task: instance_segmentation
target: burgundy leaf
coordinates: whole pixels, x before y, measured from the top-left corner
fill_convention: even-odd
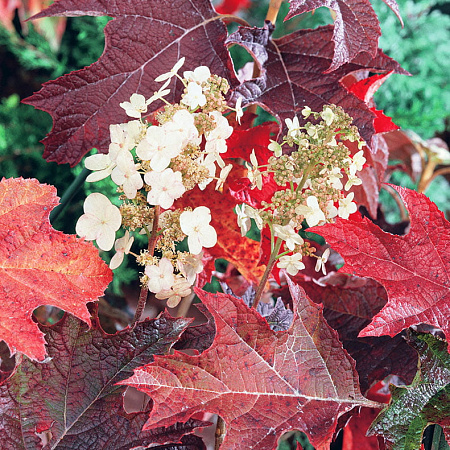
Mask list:
[[[43,363],[36,363],[25,357],[12,376],[0,386],[0,439],[4,450],[34,449],[38,448],[40,440],[36,433],[50,432],[51,440],[46,448],[127,450],[134,446],[175,441],[198,426],[205,426],[205,422],[195,421],[185,424],[174,424],[173,428],[165,430],[141,431],[148,414],[149,407],[143,412],[127,414],[123,408],[124,387],[115,385],[130,376],[133,369],[151,361],[154,355],[167,352],[191,320],[182,318],[176,319],[164,314],[158,319],[139,322],[134,329],[127,328],[114,335],[107,335],[101,329],[97,319],[93,319],[93,327],[90,331],[85,323],[74,317],[66,314],[61,321],[51,327],[40,326],[46,337],[49,358]]]
[[[401,335],[392,338],[384,337],[358,338],[358,334],[365,326],[369,324],[373,317],[386,304],[387,298],[386,292],[380,284],[373,280],[333,272],[320,280],[320,284],[310,281],[299,282],[311,299],[317,303],[324,304],[324,315],[329,325],[337,331],[344,347],[355,360],[362,392],[366,393],[373,383],[382,380],[387,376],[393,374],[400,376],[405,383],[410,383],[415,375],[417,367],[417,354],[406,343]]]
[[[312,30],[301,30],[278,39],[270,39],[270,31],[268,26],[262,29],[241,27],[227,39],[227,44],[239,44],[248,50],[256,60],[261,70],[261,77],[242,83],[234,92],[230,100],[235,101],[239,97],[243,97],[243,104],[256,103],[265,108],[279,120],[285,129],[284,120],[297,115],[302,123],[301,111],[306,105],[315,111],[321,111],[324,105],[331,104],[339,105],[352,117],[363,138],[370,143],[375,130],[374,123],[376,116],[364,102],[348,91],[339,81],[347,74],[364,69],[369,69],[375,72],[384,72],[393,71],[397,73],[408,74],[395,61],[388,57],[380,50],[372,57],[362,54],[333,72],[324,74],[333,57],[332,26],[327,26]]]
[[[109,125],[129,120],[119,103],[129,100],[132,93],[139,93],[148,98],[162,86],[154,80],[157,76],[170,70],[181,57],[187,57],[182,70],[192,70],[199,65],[207,65],[212,72],[226,78],[233,83],[235,79],[230,59],[224,44],[227,34],[225,25],[218,18],[209,0],[135,0],[131,2],[126,0],[109,1],[101,0],[60,0],[33,18],[60,16],[110,16],[115,18],[105,26],[105,49],[99,60],[90,66],[46,83],[39,92],[23,101],[51,114],[54,122],[51,132],[43,141],[46,147],[43,155],[47,160],[76,165],[84,155],[94,147],[103,152],[107,151],[109,143]],[[178,101],[183,87],[174,77],[170,87],[173,91],[165,98],[170,102]],[[163,105],[161,101],[151,105],[152,111]]]
[[[450,335],[450,297],[449,293],[450,281],[449,277],[450,255],[450,224],[436,206],[424,195],[402,187],[392,186],[398,193],[404,202],[410,217],[410,230],[406,236],[397,236],[384,232],[377,226],[365,218],[357,220],[347,220],[337,219],[335,223],[309,229],[323,236],[332,247],[341,254],[346,262],[341,271],[373,278],[384,286],[388,294],[388,303],[373,319],[371,323],[360,333],[360,337],[385,335],[394,336],[410,326],[425,323],[441,328],[448,339]]]
[[[332,71],[337,69],[344,64],[349,62],[359,55],[365,53],[373,57],[376,55],[378,48],[378,40],[381,34],[379,23],[377,16],[368,0],[290,0],[290,10],[285,19],[285,21],[299,14],[311,11],[323,6],[330,8],[335,12],[335,22],[333,35],[333,39],[335,46],[333,59],[328,71]],[[384,0],[397,16],[403,26],[397,3],[393,0]]]
[[[287,332],[273,332],[265,320],[253,309],[249,309],[241,300],[225,294],[211,294],[197,290],[198,295],[213,315],[217,330],[215,340],[210,348],[198,356],[191,356],[176,352],[170,356],[155,358],[155,362],[135,370],[134,376],[120,384],[133,386],[152,396],[154,406],[145,428],[170,425],[175,422],[186,420],[201,410],[219,414],[225,421],[227,430],[223,447],[229,449],[258,448],[258,450],[273,449],[281,433],[293,429],[305,430],[314,446],[325,445],[331,441],[338,417],[355,406],[369,404],[359,392],[354,362],[343,349],[337,338],[337,334],[323,320],[320,307],[309,300],[299,286],[291,285],[294,307],[294,321]]]

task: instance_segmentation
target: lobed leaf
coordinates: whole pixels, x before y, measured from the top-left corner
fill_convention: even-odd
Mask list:
[[[377,16],[368,0],[289,0],[290,4],[290,9],[285,19],[285,21],[297,15],[314,10],[320,7],[324,6],[333,10],[335,14],[334,19],[335,23],[333,32],[334,52],[333,59],[327,71],[329,72],[337,69],[344,64],[350,62],[359,55],[364,53],[374,57],[378,49],[378,40],[381,35],[381,30]],[[398,6],[395,0],[383,0],[393,11],[403,25]]]
[[[376,116],[364,102],[349,92],[340,82],[343,77],[354,72],[367,69],[376,72],[390,72],[408,74],[399,64],[387,56],[380,50],[372,57],[360,55],[331,73],[324,73],[333,57],[332,26],[327,26],[312,30],[300,30],[278,39],[271,39],[271,29],[267,26],[263,28],[256,28],[241,27],[226,40],[228,45],[236,44],[245,48],[253,57],[260,68],[261,76],[243,83],[234,91],[231,101],[236,101],[239,96],[243,98],[242,104],[255,103],[266,109],[282,123],[283,135],[287,129],[284,124],[285,119],[298,115],[301,123],[305,123],[300,113],[305,106],[309,106],[313,111],[321,111],[324,105],[333,104],[339,105],[352,117],[362,137],[369,143],[376,132],[374,122]]]
[[[162,86],[153,80],[161,74],[169,71],[181,57],[186,57],[186,63],[181,70],[191,70],[201,65],[206,65],[215,73],[234,83],[235,79],[231,61],[224,44],[227,34],[225,25],[221,21],[208,0],[174,0],[169,2],[162,0],[118,0],[113,2],[105,0],[60,0],[32,18],[60,16],[72,17],[85,15],[94,16],[110,16],[114,18],[105,28],[105,49],[98,61],[86,68],[76,71],[44,84],[40,91],[27,98],[23,102],[50,113],[53,119],[53,128],[47,137],[42,141],[45,145],[44,158],[51,161],[76,165],[86,153],[95,147],[101,152],[107,152],[110,140],[109,125],[124,122],[129,119],[119,104],[130,99],[132,93],[139,93],[148,98]],[[172,103],[178,101],[183,87],[174,77],[169,87],[173,91],[165,98]],[[160,101],[151,105],[152,112],[164,104]]]
[[[385,441],[388,449],[398,449],[413,450],[419,448],[425,428],[430,424],[434,423],[442,426],[448,443],[450,444],[450,358],[446,342],[429,334],[422,334],[411,332],[408,340],[410,345],[418,351],[420,360],[419,369],[412,385],[404,387],[397,387],[391,386],[392,399],[389,405],[377,418],[369,431],[370,435],[381,435]]]
[[[93,244],[55,230],[51,226],[48,219],[50,212],[58,203],[56,189],[52,186],[41,184],[35,179],[3,179],[0,183],[0,294],[2,300],[0,310],[0,338],[7,343],[13,355],[17,350],[33,359],[42,360],[46,357],[43,334],[32,319],[32,311],[40,305],[53,305],[75,315],[90,324],[90,315],[85,303],[96,300],[102,295],[112,278],[112,272],[102,260]]]
[[[124,387],[115,385],[130,376],[133,369],[151,361],[154,355],[166,353],[190,322],[190,319],[176,319],[164,314],[158,319],[139,322],[134,329],[127,328],[114,335],[108,335],[103,332],[97,319],[93,319],[93,326],[91,330],[77,318],[66,314],[61,321],[51,327],[40,326],[46,337],[49,358],[44,363],[36,363],[25,357],[12,376],[0,386],[0,436],[3,450],[37,449],[41,440],[36,433],[43,433],[51,437],[45,449],[89,449],[127,450],[135,446],[174,441],[198,426],[205,426],[204,422],[194,420],[162,430],[141,431],[150,407],[141,412],[127,414],[123,407]]]
[[[274,332],[263,318],[253,309],[249,309],[241,300],[225,294],[211,294],[197,290],[198,295],[214,317],[216,326],[216,336],[212,345],[200,355],[190,356],[177,352],[170,356],[156,357],[154,363],[136,369],[132,377],[120,383],[135,387],[153,397],[154,405],[145,429],[170,425],[177,421],[185,421],[201,410],[218,414],[225,420],[227,430],[223,446],[228,449],[257,448],[261,450],[275,448],[277,438],[285,431],[299,429],[307,433],[314,446],[329,445],[339,416],[357,405],[372,405],[360,395],[354,363],[339,343],[336,333],[324,322],[320,307],[309,300],[298,286],[291,285],[294,308],[294,320],[288,331]]]
[[[394,336],[410,326],[425,323],[441,328],[447,337],[450,338],[450,278],[449,274],[450,258],[450,225],[436,205],[424,195],[402,187],[392,186],[398,193],[405,204],[410,216],[410,230],[406,236],[397,236],[384,232],[377,226],[365,218],[357,220],[347,220],[337,219],[335,223],[308,229],[323,236],[332,247],[341,254],[345,261],[344,267],[339,270],[362,276],[366,276],[374,279],[384,286],[388,294],[388,303],[359,334],[360,337],[385,335]]]

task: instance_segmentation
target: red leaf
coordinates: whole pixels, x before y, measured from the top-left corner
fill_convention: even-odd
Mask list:
[[[211,183],[202,191],[196,187],[196,188],[175,202],[174,207],[181,208],[189,206],[194,207],[205,205],[211,210],[212,219],[211,224],[216,230],[218,237],[217,243],[214,247],[207,249],[207,253],[215,258],[223,258],[232,263],[248,281],[258,284],[263,274],[265,267],[257,266],[259,258],[259,242],[241,236],[240,228],[237,224],[237,220],[236,215],[233,210],[237,203],[228,192],[222,193],[214,190],[214,183]]]
[[[231,136],[227,141],[227,152],[222,155],[222,158],[241,158],[246,161],[250,161],[250,155],[253,149],[260,165],[267,164],[268,159],[274,154],[267,148],[270,143],[270,137],[274,138],[279,128],[275,122],[268,122],[258,126],[245,129],[239,127],[235,128]]]
[[[50,211],[58,204],[55,187],[41,184],[36,180],[10,179],[0,181],[0,290],[3,294],[0,312],[0,339],[5,340],[14,354],[18,350],[33,359],[43,360],[46,356],[43,335],[31,317],[33,310],[41,305],[53,305],[73,314],[90,324],[90,315],[85,304],[102,295],[112,278],[112,273],[105,263],[99,258],[98,251],[92,244],[70,235],[66,235],[52,228],[48,219]]]
[[[374,123],[375,133],[383,133],[393,131],[399,129],[400,127],[393,123],[391,118],[387,116],[380,110],[376,110],[373,100],[373,96],[382,84],[389,78],[393,71],[391,71],[385,74],[374,75],[356,82],[347,88],[348,90],[362,100],[369,106],[371,110],[376,116]]]
[[[321,227],[315,227],[310,230],[323,236],[331,246],[343,256],[346,265],[340,270],[363,276],[371,277],[383,285],[388,293],[388,303],[374,318],[372,322],[361,332],[359,336],[378,336],[385,335],[394,336],[410,326],[425,323],[441,328],[449,340],[450,336],[450,297],[449,293],[450,239],[450,224],[436,206],[424,195],[402,187],[392,186],[399,194],[405,204],[410,216],[410,232],[404,236],[395,236],[385,232],[365,218],[361,220],[337,220],[335,224],[327,224]]]
[[[186,56],[186,63],[182,70],[192,70],[199,65],[207,65],[212,72],[234,82],[234,74],[229,55],[223,43],[227,36],[226,28],[213,9],[209,0],[173,0],[169,2],[162,0],[139,0],[131,2],[126,0],[107,2],[100,0],[60,0],[33,18],[60,16],[110,16],[115,18],[105,27],[105,50],[97,62],[88,67],[44,84],[41,90],[23,102],[50,113],[54,121],[52,131],[43,141],[46,147],[43,155],[47,160],[76,165],[84,155],[94,147],[103,152],[107,151],[109,143],[109,125],[129,120],[119,102],[128,101],[132,93],[140,93],[148,98],[162,86],[153,80],[159,75],[170,70],[180,57]],[[166,98],[170,103],[178,100],[183,87],[175,77],[169,87],[173,90]],[[162,106],[162,101],[151,104],[154,111]]]
[[[360,395],[353,361],[342,348],[335,333],[323,319],[320,307],[306,298],[301,288],[291,285],[294,307],[294,321],[287,332],[274,332],[256,311],[247,307],[241,300],[225,294],[213,294],[197,291],[201,299],[213,315],[216,323],[216,337],[211,347],[198,356],[190,356],[177,352],[173,355],[155,358],[154,363],[136,369],[132,378],[120,383],[135,387],[152,396],[154,406],[145,429],[169,425],[177,421],[184,421],[200,410],[218,414],[225,420],[227,433],[223,445],[227,449],[257,448],[262,450],[275,448],[277,438],[284,432],[296,428],[306,432],[314,446],[326,445],[331,441],[338,417],[356,405],[367,405],[367,401]]]
[[[400,376],[405,383],[411,383],[417,369],[417,353],[410,348],[406,343],[402,335],[398,335],[393,338],[385,337],[358,338],[359,333],[381,309],[386,304],[387,298],[386,292],[380,284],[373,280],[366,278],[361,278],[333,272],[320,279],[320,286],[317,282],[309,281],[300,281],[299,284],[313,301],[324,305],[324,315],[329,325],[339,333],[339,337],[344,347],[355,360],[361,387],[361,391],[365,394],[373,383],[384,379],[389,375],[394,374]]]
[[[314,10],[320,7],[325,6],[331,9],[335,12],[335,23],[333,35],[333,39],[335,46],[333,59],[328,71],[332,71],[349,62],[359,55],[366,53],[372,57],[376,55],[378,48],[378,39],[381,34],[381,32],[377,16],[368,0],[289,0],[291,5],[290,10],[285,19],[285,21],[297,15]],[[392,10],[403,25],[397,3],[393,0],[384,1]]]
[[[251,28],[241,27],[227,39],[227,44],[237,44],[243,46],[255,59],[261,70],[261,77],[244,82],[235,90],[232,100],[243,97],[243,104],[256,103],[265,108],[281,122],[285,130],[284,120],[297,115],[304,125],[300,112],[306,105],[315,111],[321,111],[324,105],[333,104],[339,105],[352,117],[361,135],[367,142],[371,142],[372,135],[376,132],[373,123],[376,116],[364,102],[347,91],[340,81],[345,75],[365,69],[377,72],[393,71],[397,73],[409,74],[380,50],[373,58],[363,54],[331,73],[324,73],[333,57],[332,27],[327,26],[312,30],[301,30],[278,39],[270,39],[271,30],[267,28]]]
[[[223,0],[220,4],[215,7],[216,11],[220,14],[234,14],[238,12],[240,10],[249,8],[250,4],[251,4],[250,0]]]
[[[185,424],[178,424],[170,429],[147,432],[141,430],[151,406],[146,407],[144,412],[127,414],[123,407],[124,388],[115,384],[131,375],[133,369],[151,360],[155,354],[166,353],[191,320],[182,318],[175,319],[164,313],[159,319],[142,321],[134,329],[127,328],[113,335],[104,334],[97,319],[93,319],[93,328],[88,331],[87,326],[73,316],[65,315],[62,320],[52,327],[40,326],[46,336],[49,359],[43,363],[37,363],[25,358],[17,368],[13,376],[0,386],[0,437],[3,449],[14,450],[29,448],[40,448],[40,439],[35,433],[50,432],[49,448],[96,449],[127,449],[137,446],[178,440],[183,434],[191,432],[194,427],[208,425],[195,419]]]

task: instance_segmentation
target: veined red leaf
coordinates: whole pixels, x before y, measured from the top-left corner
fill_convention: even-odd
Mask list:
[[[211,294],[197,290],[198,295],[214,317],[216,326],[216,337],[211,347],[198,356],[190,356],[176,351],[174,355],[155,358],[154,363],[136,369],[133,376],[120,384],[133,386],[153,397],[154,405],[145,429],[168,426],[177,421],[188,420],[195,412],[206,411],[219,414],[225,421],[227,430],[223,446],[227,449],[252,448],[262,450],[275,448],[278,437],[285,431],[296,429],[305,431],[314,446],[326,445],[331,441],[338,417],[355,406],[369,404],[359,392],[354,362],[342,348],[335,333],[323,319],[320,307],[309,300],[299,286],[291,285],[294,308],[294,320],[288,331],[274,332],[256,311],[247,307],[241,300],[225,294]]]
[[[44,84],[41,90],[23,102],[52,114],[53,128],[43,142],[45,146],[44,156],[47,160],[76,165],[84,155],[94,147],[103,152],[107,151],[110,137],[108,125],[129,120],[119,103],[127,101],[133,93],[140,93],[148,98],[162,86],[153,80],[159,75],[169,71],[182,56],[187,58],[182,70],[191,70],[201,65],[207,65],[211,71],[235,83],[234,73],[229,55],[224,45],[227,35],[226,28],[214,10],[209,0],[136,0],[132,1],[122,0],[111,2],[99,0],[60,0],[32,18],[60,16],[110,16],[114,18],[105,28],[105,50],[97,62],[86,68],[76,71]],[[165,98],[170,102],[178,101],[184,86],[174,77],[169,87],[173,91]],[[159,101],[151,105],[152,112],[162,106],[163,102]]]
[[[50,327],[40,326],[46,337],[49,359],[42,363],[36,363],[25,357],[14,373],[0,388],[0,430],[1,448],[5,450],[37,449],[41,440],[36,433],[48,432],[51,436],[47,448],[128,450],[133,447],[178,440],[183,434],[191,432],[195,427],[208,425],[196,419],[167,429],[150,432],[141,431],[151,405],[141,412],[127,414],[123,406],[124,388],[115,384],[131,375],[133,369],[152,360],[154,354],[165,354],[188,325],[191,319],[181,318],[175,319],[166,314],[157,319],[140,322],[132,329],[127,328],[113,335],[103,332],[97,318],[93,318],[93,325],[91,330],[77,318],[66,314],[58,323]]]
[[[388,294],[388,303],[358,336],[377,336],[386,335],[393,336],[413,325],[425,323],[441,328],[447,337],[450,338],[450,280],[449,276],[450,258],[450,224],[434,203],[424,195],[402,187],[392,186],[401,197],[409,213],[410,221],[410,230],[406,236],[397,236],[384,232],[377,226],[365,218],[361,220],[347,220],[337,219],[335,223],[309,229],[323,236],[327,241],[345,259],[345,264],[341,271],[375,279],[384,286]]]
[[[290,0],[290,10],[285,19],[285,21],[299,14],[314,10],[323,6],[330,8],[335,12],[335,22],[333,36],[333,41],[335,46],[333,59],[327,71],[335,70],[344,64],[349,62],[359,55],[365,53],[373,57],[376,55],[378,48],[378,40],[381,35],[381,30],[377,16],[368,0]],[[391,8],[403,25],[398,6],[395,0],[384,0],[387,5]]]
[[[12,352],[20,351],[33,359],[43,360],[46,356],[43,335],[31,317],[34,309],[41,305],[53,305],[73,314],[90,324],[90,315],[85,304],[95,300],[102,295],[112,278],[112,272],[102,260],[93,244],[55,230],[51,226],[48,219],[50,212],[58,203],[55,187],[44,185],[33,179],[3,179],[0,183],[0,291],[2,295],[2,305],[0,309],[0,339],[5,340]]]

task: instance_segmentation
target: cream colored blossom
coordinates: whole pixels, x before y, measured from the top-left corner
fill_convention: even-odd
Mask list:
[[[292,255],[281,256],[277,265],[278,268],[284,268],[289,275],[294,276],[301,270],[305,268],[305,265],[301,262],[302,254],[296,253]]]

